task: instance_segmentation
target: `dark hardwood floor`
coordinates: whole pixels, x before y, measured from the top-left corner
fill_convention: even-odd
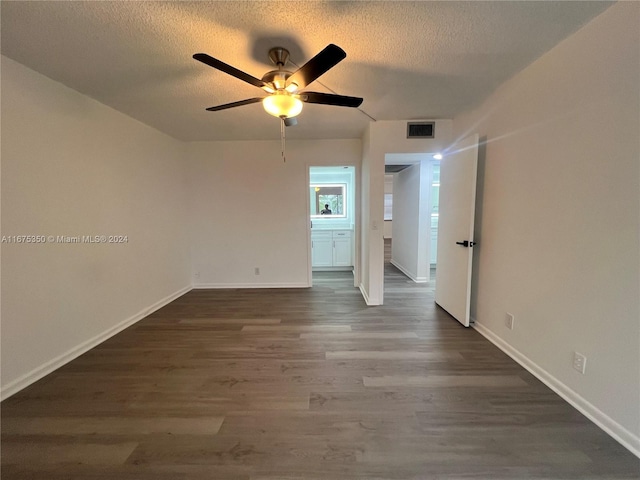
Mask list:
[[[194,290],[2,403],[2,479],[173,479],[260,480],[325,479],[366,480],[471,479],[639,479],[640,461],[472,329],[465,329],[433,304],[433,286],[414,284],[391,265],[386,264],[385,306],[367,308],[349,272],[314,274],[313,289]]]

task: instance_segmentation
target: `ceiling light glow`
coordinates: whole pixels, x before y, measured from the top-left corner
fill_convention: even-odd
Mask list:
[[[286,91],[290,93],[294,93],[297,91],[298,87],[299,86],[295,83],[290,83],[285,89]]]
[[[262,103],[265,111],[271,115],[281,118],[289,118],[297,116],[302,111],[303,103],[302,101],[295,97],[284,93],[277,93],[263,99]]]

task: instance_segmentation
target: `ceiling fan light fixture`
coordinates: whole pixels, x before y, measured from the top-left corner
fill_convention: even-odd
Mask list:
[[[262,102],[266,112],[276,117],[283,118],[289,118],[294,117],[301,113],[303,105],[303,103],[300,99],[285,93],[276,93],[264,98]]]

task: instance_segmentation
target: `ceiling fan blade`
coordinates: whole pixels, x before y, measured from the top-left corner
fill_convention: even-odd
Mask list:
[[[244,100],[230,103],[206,108],[207,111],[217,111],[236,107],[256,103],[262,101],[263,97],[256,97],[254,98],[246,99]]]
[[[346,57],[346,53],[339,47],[333,44],[330,44],[295,72],[289,78],[287,82],[289,84],[295,83],[300,90],[318,78],[323,74],[333,67]]]
[[[269,85],[265,82],[246,73],[232,66],[227,64],[204,53],[195,53],[193,58],[205,64],[255,86],[261,88]]]
[[[329,105],[349,107],[357,107],[361,105],[363,101],[363,98],[346,96],[316,92],[302,92],[299,96],[302,101],[308,103],[322,104]]]

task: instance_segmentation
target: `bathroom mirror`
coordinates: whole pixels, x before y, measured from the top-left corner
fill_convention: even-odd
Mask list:
[[[346,215],[345,211],[346,201],[346,184],[310,184],[311,211],[311,218],[344,218]]]

